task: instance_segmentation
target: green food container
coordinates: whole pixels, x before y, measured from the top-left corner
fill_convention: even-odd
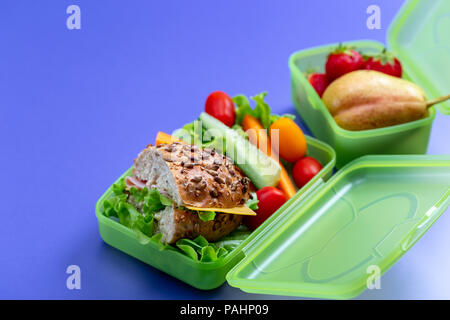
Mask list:
[[[399,125],[370,130],[358,131],[351,131],[343,129],[338,126],[322,101],[303,74],[309,67],[320,67],[322,72],[328,54],[337,44],[323,46],[299,51],[291,55],[290,60],[292,100],[297,110],[308,127],[315,136],[331,145],[337,153],[336,166],[340,168],[352,160],[367,154],[426,154],[432,124],[436,114],[436,109],[445,114],[450,114],[450,102],[443,103],[430,108],[428,117],[415,121]],[[408,79],[422,87],[430,100],[450,93],[450,58],[450,45],[448,41],[448,33],[450,29],[450,2],[442,0],[428,1],[410,0],[405,3],[389,29],[387,40],[389,50],[399,57],[403,65],[404,78]],[[379,52],[385,45],[373,41],[356,41],[347,43],[366,53]]]
[[[253,232],[241,244],[225,257],[214,262],[198,262],[175,250],[161,250],[158,244],[153,241],[142,242],[134,232],[116,221],[103,215],[103,201],[113,195],[112,186],[107,190],[98,201],[96,207],[96,215],[98,220],[100,235],[106,243],[146,263],[183,281],[199,289],[213,289],[224,283],[226,275],[232,267],[236,265],[244,256],[244,247],[264,230],[269,227],[272,221],[283,215],[288,208],[294,207],[308,194],[308,190],[319,180],[326,180],[330,178],[335,164],[335,154],[332,148],[324,143],[311,137],[307,137],[308,155],[318,160],[323,166],[322,170],[306,185],[301,189],[275,213]],[[117,182],[123,177],[131,174],[131,168],[115,181]]]
[[[308,145],[311,155],[326,163],[322,171],[226,257],[215,262],[197,262],[177,251],[160,249],[157,243],[151,241],[141,242],[135,233],[117,222],[100,214],[103,200],[112,194],[110,189],[98,201],[96,209],[100,233],[105,242],[128,254],[199,289],[212,289],[222,284],[226,279],[231,286],[237,287],[246,292],[267,294],[340,299],[350,298],[359,294],[367,288],[367,282],[374,271],[382,274],[410,249],[448,207],[450,203],[450,156],[399,155],[395,156],[377,155],[362,157],[350,163],[327,181],[334,163],[334,153],[330,148],[314,139],[308,137]]]
[[[399,155],[395,156],[375,155],[358,158],[344,167],[328,181],[317,180],[308,190],[308,195],[294,202],[268,226],[259,232],[257,237],[247,244],[243,250],[247,256],[227,274],[228,283],[247,292],[336,299],[350,298],[359,294],[370,285],[375,285],[371,280],[376,273],[380,275],[386,271],[416,243],[450,204],[450,156]]]
[[[96,212],[101,236],[105,242],[156,268],[200,289],[213,289],[225,282],[246,292],[307,297],[345,299],[358,295],[367,287],[374,272],[382,274],[410,249],[450,205],[450,155],[437,156],[419,155],[375,155],[358,157],[367,152],[373,153],[395,145],[389,152],[410,152],[420,143],[416,153],[424,153],[435,112],[432,108],[428,118],[396,127],[359,132],[350,132],[338,128],[300,71],[310,61],[322,62],[327,48],[319,48],[294,54],[291,58],[294,103],[298,104],[300,113],[317,136],[332,143],[338,152],[341,165],[355,158],[330,178],[335,162],[335,152],[330,146],[307,136],[308,154],[321,162],[323,169],[305,186],[228,255],[214,262],[197,262],[175,250],[161,250],[156,242],[139,239],[134,232],[102,214],[102,202],[112,194],[111,188],[97,201]],[[431,28],[441,30],[439,16],[449,14],[450,6],[442,1],[434,1],[434,8],[424,2],[408,1],[391,28],[391,37],[416,47],[419,38],[424,46],[429,44],[425,32]],[[420,81],[413,79],[425,88],[430,96],[437,96],[445,90],[424,74],[420,74]],[[416,26],[411,20],[417,10],[435,18],[435,24]],[[412,78],[418,76],[407,57],[402,51],[406,74]],[[415,37],[406,39],[400,33],[398,25],[406,25]],[[363,48],[376,49],[382,45],[373,42],[358,42]],[[414,60],[433,62],[420,58],[421,50],[415,52]],[[444,72],[440,77],[450,84],[450,74]],[[450,64],[441,60],[439,69]],[[448,104],[439,106],[445,112]],[[390,46],[398,53],[396,46]],[[123,176],[131,173],[130,169]]]

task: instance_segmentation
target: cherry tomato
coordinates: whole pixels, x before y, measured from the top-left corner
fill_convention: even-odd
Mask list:
[[[281,158],[289,162],[294,162],[304,156],[307,150],[307,146],[306,139],[302,131],[299,127],[294,121],[286,117],[282,117],[271,124],[270,128],[270,132],[273,146],[275,151],[279,154]],[[278,131],[278,142],[274,137],[274,132]]]
[[[287,200],[287,198],[283,192],[278,189],[274,187],[264,187],[256,192],[257,198],[259,200],[258,205],[258,210],[255,210],[257,214],[256,216],[245,216],[245,222],[246,226],[251,230],[255,229],[259,226],[269,217],[283,205]]]
[[[293,168],[292,173],[293,178],[297,186],[300,188],[302,187],[310,181],[322,168],[321,164],[315,159],[311,157],[304,157],[296,162]]]
[[[210,94],[207,99],[205,105],[205,112],[224,123],[226,125],[230,127],[234,125],[235,121],[235,108],[234,103],[232,99],[229,95],[224,92],[220,91],[215,91]]]

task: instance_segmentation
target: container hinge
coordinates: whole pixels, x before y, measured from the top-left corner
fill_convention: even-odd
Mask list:
[[[450,188],[436,204],[435,206],[431,207],[415,226],[412,231],[401,244],[401,250],[405,251],[409,250],[432,225],[448,207],[450,203]]]

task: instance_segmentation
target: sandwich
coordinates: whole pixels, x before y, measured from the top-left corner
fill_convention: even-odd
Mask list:
[[[225,236],[236,229],[242,223],[242,214],[253,214],[252,210],[244,206],[251,197],[250,191],[253,187],[249,179],[232,163],[231,159],[217,152],[213,149],[203,149],[195,145],[174,142],[170,144],[150,145],[145,148],[134,161],[133,175],[125,178],[125,183],[127,190],[148,188],[150,190],[157,189],[159,193],[170,200],[170,204],[154,213],[155,233],[162,233],[161,242],[171,244],[182,238],[193,239],[201,235],[208,241],[215,241]],[[130,195],[126,200],[138,210],[142,210],[142,204]]]

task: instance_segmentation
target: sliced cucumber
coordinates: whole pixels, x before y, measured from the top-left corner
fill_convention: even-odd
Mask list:
[[[204,140],[214,136],[218,142],[224,140],[217,137],[225,137],[226,146],[221,146],[217,144],[214,146],[222,153],[226,150],[225,154],[232,159],[234,163],[242,170],[258,189],[268,186],[276,186],[280,178],[281,169],[277,161],[268,156],[234,130],[228,127],[220,121],[206,113],[202,112],[199,119],[206,130]]]

